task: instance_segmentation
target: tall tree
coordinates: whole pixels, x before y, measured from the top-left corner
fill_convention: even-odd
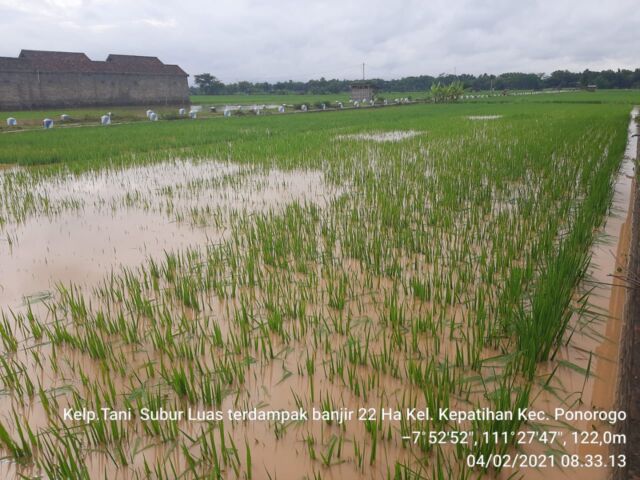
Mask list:
[[[203,94],[215,94],[222,93],[224,89],[225,85],[214,76],[208,73],[202,73],[194,76],[195,83]]]

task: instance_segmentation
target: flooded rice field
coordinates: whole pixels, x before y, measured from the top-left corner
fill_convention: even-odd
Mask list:
[[[24,297],[54,290],[57,283],[77,282],[94,284],[115,268],[138,266],[144,259],[193,245],[221,242],[228,232],[229,220],[235,216],[280,208],[294,201],[307,201],[322,205],[335,194],[328,190],[320,172],[280,172],[276,170],[261,172],[227,163],[180,161],[150,166],[135,167],[113,171],[88,172],[77,177],[71,175],[52,178],[38,184],[33,194],[54,206],[43,215],[37,213],[4,228],[5,240],[0,249],[0,279],[11,279],[0,283],[0,302],[4,305],[19,305]]]
[[[423,135],[427,132],[421,132],[410,130],[406,131],[398,131],[380,132],[362,133],[338,136],[338,140],[355,140],[379,142],[398,142],[403,140],[412,138],[419,135]]]
[[[465,118],[472,120],[492,120],[502,118],[502,115],[471,115],[473,116],[468,116]]]
[[[623,158],[625,139],[621,117],[584,114],[523,122],[473,122],[448,135],[414,128],[344,134],[328,129],[319,159],[282,160],[276,154],[306,141],[305,133],[269,132],[269,138],[283,138],[264,161],[221,161],[204,156],[73,172],[14,166],[0,173],[0,377],[0,444],[5,456],[0,465],[1,478],[314,478],[410,479],[435,478],[605,478],[613,464],[596,469],[572,464],[574,456],[608,455],[623,437],[612,437],[621,419],[614,415],[624,288],[622,277],[628,246],[634,151],[631,141]],[[547,463],[536,467],[485,462],[518,454]],[[600,444],[580,442],[582,432],[595,432]],[[522,409],[538,414],[521,417]]]

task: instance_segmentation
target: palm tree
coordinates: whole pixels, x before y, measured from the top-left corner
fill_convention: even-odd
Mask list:
[[[458,81],[453,81],[447,88],[447,97],[448,101],[455,102],[459,100],[464,93],[464,86],[462,82]]]

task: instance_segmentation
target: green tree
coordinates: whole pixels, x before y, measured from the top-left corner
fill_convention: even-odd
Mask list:
[[[195,75],[195,83],[198,87],[201,93],[206,94],[218,94],[223,92],[225,85],[215,77],[208,73],[203,73]]]

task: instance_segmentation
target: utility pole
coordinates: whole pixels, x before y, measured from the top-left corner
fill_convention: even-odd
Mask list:
[[[362,68],[362,79],[364,82],[365,78],[365,64],[363,61]]]

